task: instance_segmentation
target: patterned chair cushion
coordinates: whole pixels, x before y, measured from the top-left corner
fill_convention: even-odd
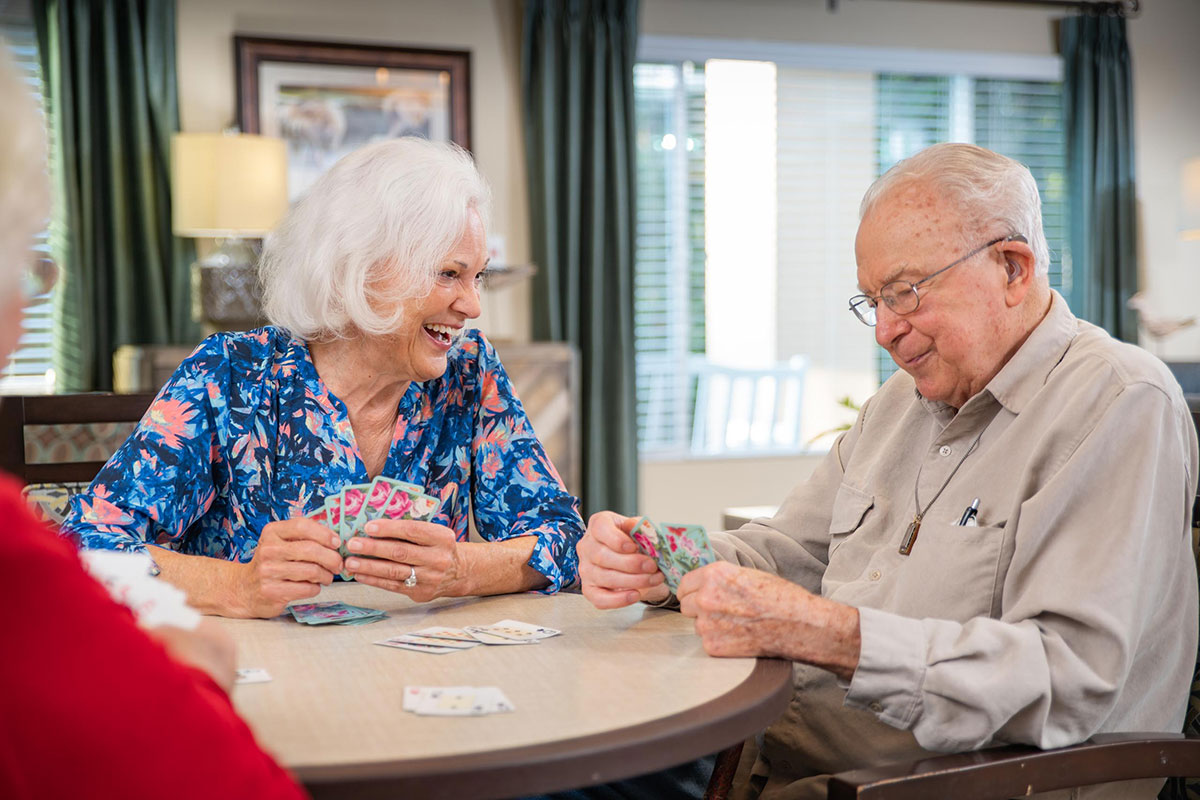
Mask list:
[[[22,489],[22,495],[28,503],[38,519],[52,524],[57,527],[61,524],[69,510],[69,498],[85,490],[89,484],[80,482],[64,483],[31,484]]]

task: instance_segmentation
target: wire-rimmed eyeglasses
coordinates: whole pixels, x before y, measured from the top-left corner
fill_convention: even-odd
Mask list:
[[[893,313],[900,315],[910,314],[918,308],[920,300],[918,288],[948,270],[967,261],[977,254],[998,243],[1012,241],[1027,242],[1026,237],[1021,234],[1014,234],[994,239],[969,252],[960,258],[914,283],[903,280],[892,281],[881,287],[879,295],[874,297],[864,294],[855,295],[849,299],[849,308],[863,324],[874,327],[877,321],[877,305],[881,299]]]

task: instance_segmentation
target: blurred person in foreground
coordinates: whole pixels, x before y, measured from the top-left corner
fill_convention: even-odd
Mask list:
[[[0,668],[0,788],[5,799],[87,797],[156,798],[303,798],[304,794],[287,773],[259,748],[246,724],[236,715],[227,693],[234,682],[234,643],[209,619],[190,629],[166,626],[142,630],[129,609],[113,601],[107,591],[86,573],[73,546],[34,518],[12,476],[0,475],[0,562],[6,574],[0,586],[0,605],[10,611],[5,621],[6,654]],[[6,364],[19,339],[24,304],[47,287],[33,264],[33,236],[44,227],[50,204],[43,124],[0,39],[0,106],[6,112],[0,135],[0,366]]]
[[[867,190],[856,241],[858,293],[849,306],[901,368],[870,399],[812,476],[787,497],[776,514],[712,538],[720,560],[686,575],[672,598],[650,558],[639,553],[628,535],[634,520],[608,512],[595,515],[579,548],[583,593],[601,608],[641,601],[681,607],[713,656],[776,656],[796,661],[794,698],[786,714],[758,738],[757,758],[744,757],[733,796],[780,799],[823,798],[830,773],[1009,743],[1056,749],[1107,731],[1181,731],[1196,659],[1198,598],[1189,522],[1197,485],[1197,436],[1180,388],[1163,363],[1073,315],[1048,282],[1049,261],[1036,183],[1026,167],[986,149],[942,143],[897,164]],[[1153,798],[1161,779],[1053,793],[1070,798]]]
[[[219,333],[205,340],[167,382],[133,434],[100,472],[87,492],[74,498],[64,526],[85,547],[149,552],[167,580],[187,591],[191,603],[206,613],[238,617],[273,617],[297,600],[313,597],[343,571],[360,582],[426,601],[439,597],[558,590],[577,581],[576,543],[584,531],[577,500],[566,491],[535,433],[490,342],[466,323],[480,315],[480,288],[488,258],[486,238],[491,193],[468,153],[452,144],[403,137],[366,145],[335,164],[290,211],[267,240],[260,267],[268,326],[253,331]],[[307,516],[347,485],[367,483],[378,476],[414,484],[442,502],[432,521],[375,519],[348,542],[349,558],[339,555],[340,536]],[[471,513],[482,541],[467,541]]]

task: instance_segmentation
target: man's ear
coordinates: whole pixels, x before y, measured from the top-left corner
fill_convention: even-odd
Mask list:
[[[1006,276],[1007,282],[1005,287],[1006,303],[1010,308],[1021,304],[1035,279],[1035,260],[1031,248],[1023,241],[1014,240],[1006,243],[1004,252]]]

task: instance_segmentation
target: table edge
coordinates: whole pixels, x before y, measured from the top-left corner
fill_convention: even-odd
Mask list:
[[[401,792],[413,797],[479,800],[534,794],[603,783],[652,772],[717,752],[761,730],[783,714],[793,694],[792,665],[789,661],[759,658],[749,676],[731,690],[694,708],[625,728],[533,745],[458,755],[396,760],[352,765],[302,767],[291,770],[316,800],[394,798]],[[536,770],[539,774],[532,778],[527,771]]]

